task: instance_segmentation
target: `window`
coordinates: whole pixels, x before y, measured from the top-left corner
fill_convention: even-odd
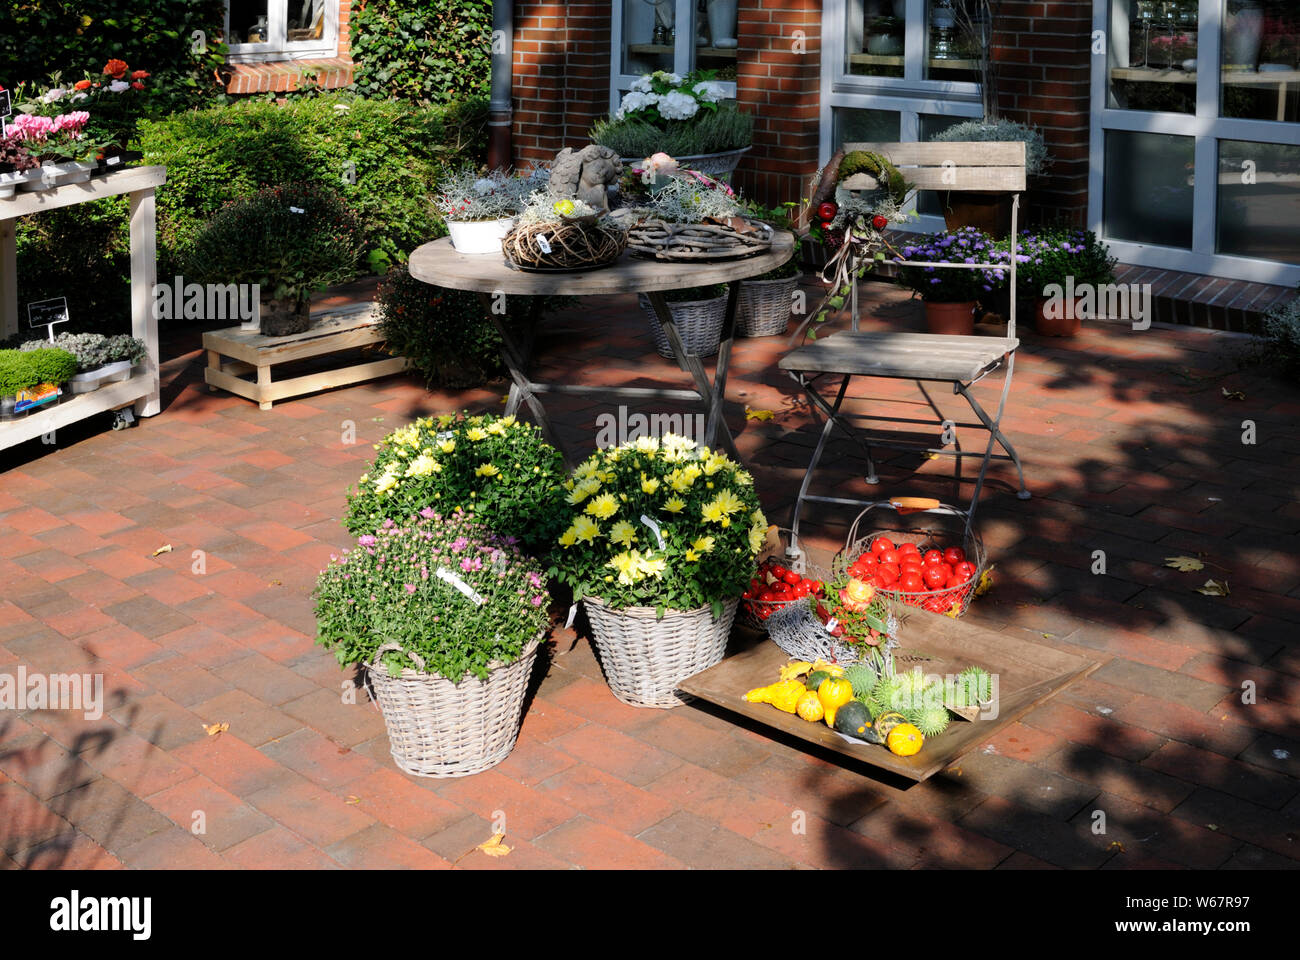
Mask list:
[[[1094,0],[1094,27],[1106,37],[1105,54],[1094,58],[1092,152],[1102,160],[1092,166],[1089,219],[1123,261],[1294,286],[1300,279],[1300,141],[1300,7],[1292,0]]]
[[[288,59],[337,55],[338,0],[227,0],[225,29],[232,62]]]
[[[695,69],[715,71],[716,79],[730,86],[729,94],[734,97],[738,46],[737,33],[738,1],[734,0],[615,0],[613,7],[612,40],[611,111],[616,110],[623,95],[638,76],[660,70],[685,74]]]

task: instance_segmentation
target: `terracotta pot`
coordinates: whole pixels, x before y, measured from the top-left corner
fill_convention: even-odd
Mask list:
[[[974,302],[954,303],[926,301],[925,307],[927,330],[931,334],[970,335],[974,333]]]
[[[1063,303],[1051,312],[1064,315],[1049,317],[1046,309],[1049,302],[1046,298],[1038,298],[1034,316],[1035,331],[1044,336],[1071,337],[1075,336],[1080,332],[1082,318],[1079,298],[1073,303]]]
[[[946,228],[951,232],[966,227],[975,227],[998,240],[1004,239],[1009,235],[1012,204],[1012,195],[1003,193],[955,192],[944,194],[942,202]]]

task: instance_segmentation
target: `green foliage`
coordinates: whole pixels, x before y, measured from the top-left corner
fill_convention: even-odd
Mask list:
[[[845,669],[845,677],[851,685],[855,699],[865,703],[875,685],[878,678],[878,671],[872,666],[865,663],[850,664]]]
[[[664,297],[667,302],[674,303],[684,303],[711,300],[727,295],[727,284],[715,284],[703,286],[678,289],[664,292]]]
[[[389,522],[359,538],[357,547],[332,562],[320,575],[315,593],[319,644],[331,649],[341,665],[373,662],[380,645],[396,641],[404,651],[384,654],[383,661],[392,676],[418,665],[405,653],[412,652],[424,659],[425,669],[458,683],[468,674],[486,679],[491,662],[513,663],[531,640],[536,639],[547,624],[546,582],[533,562],[514,546],[463,515],[440,516],[428,509],[401,526]],[[439,571],[459,578],[484,601],[480,604],[438,575]]]
[[[372,266],[402,261],[415,246],[446,233],[433,208],[435,185],[445,169],[477,157],[484,146],[485,104],[477,102],[441,107],[414,107],[404,104],[361,100],[344,93],[285,103],[242,102],[223,108],[186,113],[140,125],[140,143],[146,162],[166,165],[169,182],[158,191],[161,273],[165,277],[189,252],[202,225],[229,201],[247,197],[265,187],[306,181],[336,188],[361,219]]]
[[[307,183],[266,188],[246,199],[227,204],[200,229],[184,271],[200,282],[219,283],[260,284],[263,298],[307,300],[312,291],[356,276],[362,247],[362,227],[350,208],[329,188]]]
[[[836,171],[837,181],[842,181],[858,173],[865,173],[874,178],[885,187],[887,194],[895,204],[903,204],[912,187],[897,168],[886,157],[867,151],[852,151],[845,155]]]
[[[1262,325],[1263,341],[1260,350],[1264,358],[1278,364],[1284,373],[1294,378],[1300,376],[1300,296],[1285,304],[1273,307],[1265,316]]]
[[[479,522],[500,535],[515,538],[530,550],[548,549],[562,522],[564,465],[561,453],[544,441],[539,428],[511,417],[450,415],[421,419],[392,433],[379,444],[376,458],[350,493],[345,524],[353,534],[372,532],[386,519],[399,522],[428,506],[446,514],[457,508],[474,511]]]
[[[492,19],[491,0],[353,0],[350,23],[352,56],[359,64],[352,87],[362,96],[379,100],[400,100],[418,104],[439,103],[486,97],[489,92]]]
[[[625,159],[644,159],[660,151],[674,157],[715,153],[743,148],[752,144],[753,116],[739,111],[734,103],[721,103],[716,111],[702,111],[690,122],[671,123],[667,130],[633,117],[599,120],[593,126],[589,134],[592,141],[615,150]]]
[[[0,350],[0,396],[13,396],[19,391],[47,383],[60,384],[71,378],[77,371],[77,359],[70,351],[54,348],[44,348],[35,350]]]

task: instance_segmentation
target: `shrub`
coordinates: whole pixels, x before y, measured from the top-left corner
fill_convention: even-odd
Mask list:
[[[424,661],[426,670],[458,683],[469,673],[485,680],[492,662],[513,663],[547,625],[546,583],[538,567],[509,541],[495,535],[465,515],[441,516],[426,508],[400,526],[389,521],[359,538],[357,546],[336,559],[321,573],[315,591],[318,643],[332,650],[340,665],[372,662],[380,646],[391,641],[402,645],[403,653],[391,652],[382,657],[392,676],[417,665],[404,651],[416,652]],[[480,604],[443,577],[456,577],[482,600]]]
[[[1002,142],[1023,141],[1026,145],[1026,173],[1030,175],[1042,174],[1051,162],[1042,133],[1034,127],[1004,119],[990,120],[969,120],[947,128],[931,137],[931,142]]]
[[[988,271],[934,267],[906,266],[899,268],[898,282],[929,302],[960,303],[977,300],[993,291],[1003,281],[1002,270]],[[902,247],[895,259],[944,263],[992,262],[995,244],[989,236],[973,227],[966,227],[952,233],[942,232],[920,238]]]
[[[1263,356],[1278,364],[1284,373],[1292,377],[1300,376],[1300,296],[1285,304],[1273,307],[1265,314],[1262,325],[1264,341],[1261,348]]]
[[[753,117],[736,109],[735,104],[723,103],[716,111],[699,114],[696,120],[671,124],[665,129],[645,120],[632,117],[602,119],[594,124],[589,135],[592,141],[615,150],[625,159],[642,159],[661,151],[673,157],[723,152],[749,146],[752,141]]]
[[[354,89],[365,98],[401,100],[423,104],[487,97],[489,92],[492,19],[491,0],[353,0],[350,23],[352,55],[359,65],[354,77]]]
[[[65,350],[54,348],[43,348],[29,351],[19,350],[0,350],[0,396],[13,396],[19,391],[47,383],[58,384],[64,383],[77,372],[77,358]]]
[[[560,535],[552,574],[573,587],[575,599],[595,595],[614,609],[641,606],[687,611],[711,604],[717,617],[722,601],[739,596],[748,584],[768,529],[750,475],[727,457],[671,433],[660,440],[650,436],[595,454],[578,467],[564,487],[568,490],[567,529]],[[658,525],[658,532],[643,520],[643,516]]]
[[[457,508],[474,511],[479,522],[499,534],[517,539],[530,549],[547,546],[558,528],[564,495],[561,486],[565,472],[561,453],[543,440],[540,429],[510,416],[449,414],[434,418],[423,418],[393,432],[378,445],[378,455],[349,495],[348,511],[344,523],[353,534],[372,531],[386,518],[399,522],[427,505],[445,513]]]
[[[313,291],[356,276],[362,246],[362,228],[350,208],[330,190],[308,183],[263,189],[251,197],[228,204],[205,225],[197,237],[185,270],[201,282],[260,284],[263,298],[307,300]]]

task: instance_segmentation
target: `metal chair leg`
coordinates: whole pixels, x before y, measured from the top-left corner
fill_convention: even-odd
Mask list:
[[[1013,374],[1014,362],[1014,350],[1008,357],[1006,373],[995,418],[991,419],[962,383],[956,384],[957,390],[966,399],[972,410],[989,431],[989,438],[976,482],[967,516],[967,530],[973,522],[987,471],[990,464],[994,444],[999,443],[1011,458],[1019,473],[1021,487],[1017,495],[1018,499],[1025,500],[1031,496],[1024,483],[1023,470],[1018,456],[1006,440],[1000,429],[1000,421],[1003,414]]]

